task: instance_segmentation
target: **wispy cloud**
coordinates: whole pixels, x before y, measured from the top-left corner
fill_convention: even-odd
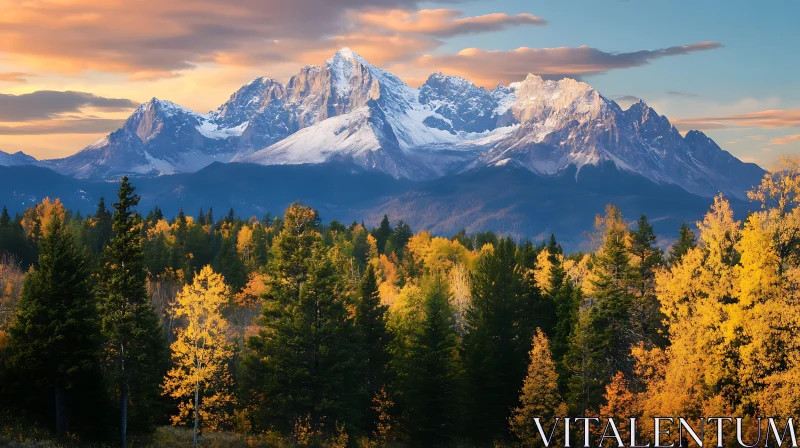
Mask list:
[[[635,103],[641,100],[639,97],[631,95],[619,95],[621,96],[616,96],[612,99],[618,102],[630,102]]]
[[[118,98],[107,98],[84,92],[67,91],[63,92],[55,91],[38,91],[33,93],[18,95],[0,94],[0,122],[21,122],[54,118],[63,114],[80,112],[85,108],[99,109],[108,112],[129,110],[137,106],[137,103],[128,99]]]
[[[684,97],[688,97],[695,98],[700,96],[698,95],[693,93],[678,91],[673,91],[668,91],[667,93],[668,95]]]
[[[26,83],[28,82],[26,78],[36,76],[32,74],[23,72],[0,72],[0,82],[19,83]]]
[[[25,122],[19,125],[10,126],[8,125],[0,125],[0,135],[12,136],[33,135],[72,134],[100,134],[109,132],[120,127],[124,122],[124,120],[116,119],[109,119],[93,117],[68,117],[42,121]]]
[[[509,15],[504,13],[496,13],[470,17],[460,17],[463,12],[450,9],[437,9],[431,10],[410,11],[406,10],[368,11],[357,15],[357,22],[369,26],[402,33],[424,34],[429,36],[448,37],[463,34],[470,34],[497,31],[513,26],[528,25],[546,25],[547,21],[537,16],[530,14]]]
[[[520,80],[530,73],[551,78],[556,77],[578,77],[603,73],[613,70],[643,66],[665,57],[682,55],[721,48],[722,44],[714,42],[701,42],[693,44],[652,50],[643,50],[631,52],[609,52],[586,46],[577,47],[537,48],[522,47],[515,50],[485,50],[477,48],[465,49],[456,54],[428,55],[420,58],[419,62],[425,66],[468,77],[483,85],[489,85],[498,81],[505,82]]]
[[[788,127],[800,127],[800,109],[793,109],[789,110],[768,110],[757,112],[724,116],[717,116],[676,119],[674,122],[679,129],[683,129],[687,128],[692,129],[706,130],[713,129],[723,129],[731,127],[787,128]]]
[[[787,145],[791,143],[796,141],[800,141],[800,134],[791,135],[780,137],[775,138],[770,141],[770,144],[775,145]]]

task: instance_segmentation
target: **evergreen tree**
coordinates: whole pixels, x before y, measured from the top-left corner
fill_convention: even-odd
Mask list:
[[[10,227],[12,223],[12,221],[7,209],[4,205],[1,213],[0,214],[0,228],[3,228]]]
[[[574,370],[582,372],[571,386],[572,402],[581,404],[582,409],[576,410],[583,413],[586,409],[598,409],[602,401],[602,394],[613,375],[620,371],[627,375],[631,375],[633,366],[630,356],[630,346],[637,341],[630,328],[633,323],[631,313],[634,302],[632,283],[637,273],[631,266],[627,244],[628,232],[619,209],[609,205],[604,223],[605,231],[603,246],[594,259],[594,273],[597,279],[592,281],[594,292],[590,306],[581,320],[577,330],[580,334],[573,337],[570,357]]]
[[[26,278],[15,321],[10,330],[10,339],[5,378],[2,383],[11,396],[16,395],[21,408],[38,421],[53,421],[56,434],[63,439],[68,431],[80,434],[93,425],[102,426],[103,398],[101,373],[98,367],[101,343],[96,303],[90,291],[88,282],[89,276],[84,257],[60,217],[56,216],[48,223],[40,243],[38,270],[30,272]]]
[[[222,239],[222,243],[214,263],[214,269],[223,276],[234,291],[241,289],[247,282],[247,271],[237,251],[236,244],[236,239],[233,235]]]
[[[102,330],[106,340],[106,360],[113,389],[119,400],[120,408],[120,430],[123,448],[126,444],[129,421],[132,431],[147,431],[151,429],[156,415],[155,406],[160,395],[160,383],[164,373],[166,361],[166,346],[158,318],[149,301],[146,288],[146,273],[143,261],[143,246],[140,216],[132,210],[138,204],[139,199],[127,177],[123,177],[118,192],[118,202],[114,204],[115,213],[113,219],[114,235],[104,254],[104,264],[98,289],[101,305]]]
[[[411,441],[415,446],[436,447],[449,446],[461,432],[461,413],[464,390],[462,361],[459,352],[458,336],[456,331],[454,315],[447,287],[439,276],[429,279],[425,289],[424,316],[412,338],[405,372],[401,380],[405,403],[409,410],[407,425]]]
[[[662,250],[655,245],[657,237],[646,216],[642,215],[637,222],[637,227],[630,235],[630,243],[629,252],[633,256],[634,274],[632,281],[632,285],[635,297],[632,315],[634,325],[633,329],[638,332],[637,339],[646,341],[650,343],[662,343],[663,337],[660,333],[661,323],[663,317],[660,311],[660,305],[656,296],[655,287],[655,276],[657,268],[664,263]]]
[[[98,254],[102,252],[112,235],[112,213],[106,209],[104,198],[101,197],[98,204],[96,212],[93,216],[92,239],[92,248],[93,252]]]
[[[501,238],[494,250],[483,253],[471,277],[472,300],[466,312],[467,333],[464,338],[464,353],[470,400],[468,425],[478,443],[486,443],[507,437],[507,426],[508,410],[515,405],[527,365],[526,355],[529,349],[530,337],[526,303],[522,290],[522,279],[515,258],[516,247],[511,239]]]
[[[6,208],[4,206],[1,214],[0,212],[0,255],[8,254],[17,259],[24,267],[33,264],[36,260],[36,254],[37,252],[35,244],[26,237],[25,232],[21,224],[21,219],[17,218],[12,220]]]
[[[691,249],[697,246],[697,241],[694,232],[689,228],[685,222],[683,222],[679,230],[679,237],[671,247],[669,255],[669,264],[673,265],[679,262],[682,257]]]
[[[206,215],[202,207],[201,207],[196,220],[196,223],[200,225],[201,226],[203,226],[207,224]]]
[[[413,234],[411,227],[400,219],[394,229],[387,242],[388,249],[386,248],[385,252],[389,253],[393,252],[399,256],[402,256],[404,250]]]
[[[387,306],[381,305],[376,276],[373,267],[370,263],[359,285],[357,301],[355,309],[355,324],[359,334],[366,358],[365,366],[366,370],[366,402],[370,403],[389,382],[389,369],[390,355],[387,348],[390,341],[390,336],[386,324]],[[377,423],[378,416],[369,414],[367,426],[371,433]]]
[[[379,227],[373,231],[373,236],[376,240],[376,242],[379,253],[384,253],[385,247],[387,243],[393,232],[390,222],[387,215],[384,215]]]
[[[208,212],[206,215],[206,223],[211,226],[213,227],[216,223],[214,219],[213,211],[213,207],[210,207]]]
[[[362,371],[357,348],[355,328],[347,310],[343,283],[335,274],[334,265],[326,255],[317,228],[320,219],[312,209],[295,204],[287,210],[284,229],[274,241],[268,270],[269,278],[261,322],[262,328],[258,335],[250,338],[248,345],[251,351],[244,360],[245,375],[243,381],[247,388],[254,391],[261,422],[286,430],[300,420],[310,425],[313,432],[335,429],[336,423],[352,425],[359,421],[358,396],[359,379],[352,373]]]

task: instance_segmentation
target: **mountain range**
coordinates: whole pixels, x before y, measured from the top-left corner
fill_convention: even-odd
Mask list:
[[[0,166],[32,165],[88,182],[114,180],[123,175],[137,176],[152,184],[156,178],[196,173],[218,162],[282,167],[294,166],[351,173],[378,173],[392,179],[392,194],[382,197],[383,211],[411,215],[431,205],[408,191],[423,191],[432,185],[462,184],[468,177],[474,185],[483,184],[474,174],[480,172],[502,183],[495,173],[517,173],[510,177],[519,181],[520,172],[546,192],[548,185],[564,187],[564,178],[576,183],[587,173],[607,173],[609,183],[621,178],[640,178],[665,192],[677,188],[695,197],[708,198],[720,191],[731,198],[746,199],[746,191],[765,174],[758,165],[741,162],[700,131],[691,131],[683,135],[664,117],[641,101],[625,110],[587,84],[573,79],[549,80],[530,74],[524,80],[487,90],[463,78],[434,73],[418,88],[412,88],[394,75],[375,66],[345,47],[321,65],[305,66],[285,84],[271,78],[257,78],[240,88],[216,110],[202,114],[171,102],[154,98],[138,107],[120,128],[70,157],[38,161],[21,153],[0,153]],[[464,190],[462,200],[481,195],[484,205],[493,201],[481,192]],[[535,194],[508,186],[525,201],[524,196]],[[520,234],[537,234],[536,229],[524,227]],[[502,225],[492,224],[487,230],[504,230]],[[452,221],[452,216],[438,215],[440,221]]]

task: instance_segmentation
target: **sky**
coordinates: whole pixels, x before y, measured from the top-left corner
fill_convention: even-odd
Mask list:
[[[427,1],[405,0],[153,0],[0,0],[0,152],[22,151],[41,159],[69,156],[118,128],[137,105],[153,97],[169,100],[203,113],[216,108],[241,86],[258,75],[286,81],[304,65],[321,64],[339,48],[347,46],[381,68],[388,69],[416,87],[434,71],[463,76],[486,88],[523,79],[529,72],[552,79],[571,77],[584,81],[625,108],[641,98],[683,132],[693,129],[703,130],[723,148],[743,160],[771,168],[781,154],[800,154],[800,59],[796,56],[800,33],[795,21],[800,13],[800,1],[784,0],[774,2],[728,1],[561,0]]]

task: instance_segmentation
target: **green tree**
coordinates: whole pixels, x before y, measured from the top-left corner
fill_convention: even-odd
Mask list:
[[[10,330],[9,354],[6,360],[6,377],[0,383],[11,389],[11,395],[16,395],[22,408],[39,421],[53,421],[56,434],[62,439],[68,432],[78,433],[93,425],[102,426],[102,375],[98,367],[101,343],[96,303],[91,293],[88,282],[89,276],[84,257],[60,217],[56,216],[49,223],[40,242],[38,270],[30,272],[26,279],[14,323]],[[42,404],[50,410],[41,409]]]
[[[664,264],[663,251],[655,245],[657,238],[652,226],[648,222],[646,215],[641,215],[634,230],[630,234],[629,252],[633,258],[631,262],[634,268],[634,274],[632,280],[632,285],[634,296],[634,305],[632,310],[632,317],[633,329],[638,332],[637,339],[644,340],[650,343],[664,344],[663,337],[660,332],[663,316],[660,311],[660,305],[656,296],[655,287],[655,280],[656,270]]]
[[[379,227],[373,231],[373,236],[376,240],[376,242],[379,253],[384,253],[387,242],[391,236],[393,232],[390,222],[387,215],[384,215]]]
[[[317,230],[319,219],[315,211],[296,204],[287,209],[283,231],[275,239],[268,268],[269,276],[259,334],[248,341],[250,352],[244,359],[244,385],[255,393],[254,397],[261,423],[286,430],[299,421],[307,422],[314,433],[335,429],[337,423],[350,425],[358,423],[358,397],[359,377],[352,374],[364,371],[357,348],[355,327],[346,307],[347,299],[343,282],[336,274],[335,268],[321,244],[321,237]]]
[[[120,431],[123,448],[126,443],[129,423],[133,431],[148,431],[153,427],[157,401],[160,395],[160,384],[165,372],[167,355],[166,346],[159,320],[149,301],[146,288],[146,272],[143,260],[143,242],[140,216],[132,209],[138,204],[139,199],[127,177],[123,177],[118,192],[118,202],[114,203],[113,231],[114,235],[105,251],[104,262],[97,291],[100,299],[102,329],[106,340],[106,362],[113,390],[119,400],[120,410]]]
[[[103,197],[101,197],[96,210],[92,218],[92,228],[91,235],[92,251],[97,254],[101,254],[112,235],[112,214],[106,207],[105,202]]]
[[[388,307],[381,304],[375,272],[372,265],[368,265],[367,269],[359,285],[355,313],[355,323],[366,358],[365,366],[366,370],[366,405],[364,409],[369,408],[369,404],[389,382],[389,369],[390,355],[388,349],[390,337],[386,322]],[[377,423],[378,415],[368,413],[366,426],[371,433]]]
[[[670,249],[668,262],[671,265],[678,263],[683,256],[691,249],[697,246],[697,241],[694,232],[689,228],[685,222],[683,222],[679,230],[679,237],[672,245]]]
[[[434,275],[425,286],[424,316],[411,339],[406,369],[401,380],[404,402],[408,408],[407,419],[408,432],[412,443],[417,446],[437,447],[450,445],[461,432],[461,414],[464,390],[464,373],[462,361],[459,352],[459,339],[456,331],[454,313],[450,303],[448,288],[439,275]]]
[[[508,410],[515,405],[527,365],[527,354],[531,340],[529,316],[525,313],[528,309],[526,301],[527,297],[522,293],[522,277],[515,260],[516,247],[511,239],[501,238],[493,250],[483,252],[471,277],[471,292],[472,300],[466,312],[467,333],[464,337],[464,354],[469,393],[468,425],[476,442],[485,443],[506,438]]]
[[[630,264],[630,257],[627,247],[628,232],[620,212],[615,206],[607,206],[606,217],[600,221],[604,230],[603,245],[594,258],[593,270],[596,277],[592,282],[593,290],[589,307],[581,318],[570,348],[569,361],[574,371],[579,371],[570,387],[571,403],[578,405],[577,412],[583,412],[587,409],[599,409],[605,387],[616,373],[621,371],[627,375],[631,375],[633,366],[630,354],[630,346],[637,341],[631,329],[633,324],[631,311],[634,305],[633,282],[637,274]]]

